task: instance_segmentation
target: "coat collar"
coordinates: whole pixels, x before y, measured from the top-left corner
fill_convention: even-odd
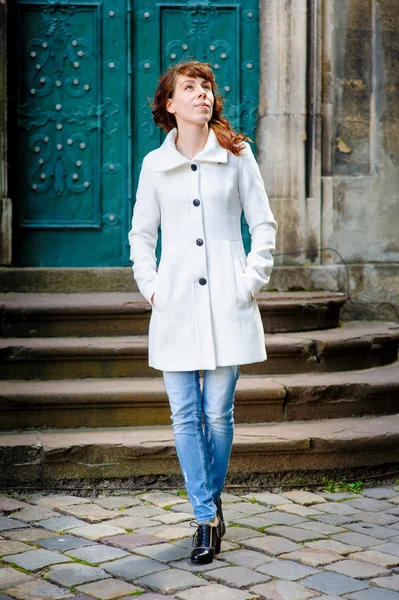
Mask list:
[[[158,172],[171,170],[184,164],[188,164],[193,162],[202,161],[223,163],[227,163],[228,157],[227,150],[221,146],[213,129],[209,126],[209,132],[206,144],[203,150],[196,155],[190,160],[178,151],[175,144],[175,140],[177,133],[177,129],[175,126],[167,135],[163,143],[159,149],[159,158],[157,166],[154,170]]]

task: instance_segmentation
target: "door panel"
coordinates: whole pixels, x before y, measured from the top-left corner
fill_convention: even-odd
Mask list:
[[[123,258],[123,233],[126,227],[123,205],[126,201],[128,137],[126,133],[127,115],[127,8],[124,0],[116,5],[109,0],[97,1],[74,0],[73,5],[66,1],[41,1],[19,0],[17,6],[18,40],[17,118],[18,142],[18,213],[20,262],[21,266],[104,266],[121,265]]]

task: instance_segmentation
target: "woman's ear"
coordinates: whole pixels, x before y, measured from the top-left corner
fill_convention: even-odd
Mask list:
[[[173,103],[172,99],[168,99],[167,104],[166,102],[166,107],[167,111],[173,114],[175,113],[175,111],[173,107]]]

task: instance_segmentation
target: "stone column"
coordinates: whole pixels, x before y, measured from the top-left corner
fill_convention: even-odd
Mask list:
[[[6,0],[0,0],[0,265],[6,266],[11,264],[11,244],[12,210],[11,201],[8,197],[7,169],[8,165],[7,156],[7,43],[7,11]]]
[[[321,43],[320,34],[320,0],[261,0],[261,76],[257,148],[259,163],[274,213],[279,225],[277,253],[292,253],[300,250],[304,252],[276,258],[276,264],[302,264],[305,260],[319,263],[320,229],[320,82]]]

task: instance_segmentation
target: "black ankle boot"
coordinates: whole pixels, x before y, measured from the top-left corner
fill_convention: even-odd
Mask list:
[[[222,508],[222,501],[220,497],[218,500],[214,501],[215,504],[217,508],[217,515],[219,519],[219,536],[222,537],[224,536],[226,531],[226,527],[224,521],[223,513]]]
[[[220,553],[220,546],[219,525],[215,526],[208,524],[197,524],[198,528],[193,537],[193,549],[190,556],[193,563],[198,564],[204,564],[211,563],[216,554]]]

